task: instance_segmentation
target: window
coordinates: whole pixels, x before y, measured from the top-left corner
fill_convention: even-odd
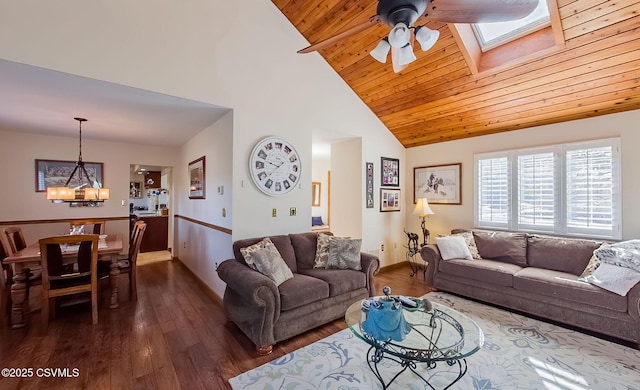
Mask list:
[[[485,52],[491,49],[541,29],[550,25],[550,18],[548,6],[545,0],[539,0],[538,5],[532,13],[525,18],[513,21],[490,23],[478,23],[473,25],[474,30],[482,51]]]
[[[475,156],[475,227],[496,228],[615,239],[621,238],[620,216],[621,212],[621,199],[619,138],[559,145],[542,148],[514,150]]]

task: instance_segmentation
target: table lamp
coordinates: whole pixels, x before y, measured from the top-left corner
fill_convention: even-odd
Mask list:
[[[418,215],[421,220],[421,227],[423,234],[423,246],[428,244],[430,234],[429,230],[425,227],[425,220],[428,215],[435,214],[430,207],[426,198],[418,198],[413,212],[411,213],[414,215]]]

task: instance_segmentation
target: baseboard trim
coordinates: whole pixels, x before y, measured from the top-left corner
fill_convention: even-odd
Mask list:
[[[218,305],[223,308],[222,300],[203,280],[198,276],[185,264],[177,257],[173,257],[172,259],[177,262],[187,271],[194,277],[197,282],[204,290],[207,296],[211,298]]]
[[[403,262],[395,263],[393,264],[380,267],[380,272],[385,271],[389,271],[404,267],[408,265],[408,262],[406,261],[401,261]]]

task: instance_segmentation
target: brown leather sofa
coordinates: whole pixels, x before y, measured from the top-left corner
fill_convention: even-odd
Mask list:
[[[420,253],[424,261],[428,262],[426,273],[427,284],[440,290],[450,292],[599,333],[640,344],[640,282],[623,297],[583,281],[579,277],[587,265],[594,251],[601,243],[593,240],[573,239],[523,233],[473,230],[475,240],[482,259],[467,260],[461,259],[443,260],[436,245],[429,245],[422,248]],[[485,257],[484,253],[490,253],[492,260]],[[461,232],[455,229],[452,233]]]
[[[294,277],[277,286],[271,279],[246,265],[240,250],[261,241],[263,237],[236,241],[233,245],[235,259],[230,259],[221,263],[217,270],[219,276],[227,284],[224,295],[223,303],[228,316],[247,336],[256,346],[259,354],[269,354],[275,343],[300,334],[313,328],[344,316],[347,308],[354,302],[375,295],[374,276],[379,269],[379,260],[376,256],[366,253],[361,253],[361,270],[339,269],[314,269],[318,233],[310,232],[269,237],[292,272]]]

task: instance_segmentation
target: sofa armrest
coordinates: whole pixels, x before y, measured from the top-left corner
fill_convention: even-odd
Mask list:
[[[362,270],[366,275],[367,285],[369,292],[369,296],[375,296],[375,290],[374,275],[378,273],[380,265],[378,257],[369,253],[361,252],[361,264]]]
[[[441,260],[441,255],[437,246],[438,245],[430,244],[429,245],[423,246],[420,251],[420,254],[423,260],[427,263],[427,267],[425,277],[425,283],[429,286],[434,287],[433,281],[436,270],[438,269],[439,263]]]
[[[636,321],[640,321],[640,283],[638,283],[627,293],[628,311],[629,315]]]
[[[273,344],[273,325],[278,320],[281,306],[279,290],[274,282],[269,278],[234,259],[223,261],[218,267],[217,272],[220,278],[227,284],[223,300],[224,306],[230,318],[259,348],[268,346]]]

